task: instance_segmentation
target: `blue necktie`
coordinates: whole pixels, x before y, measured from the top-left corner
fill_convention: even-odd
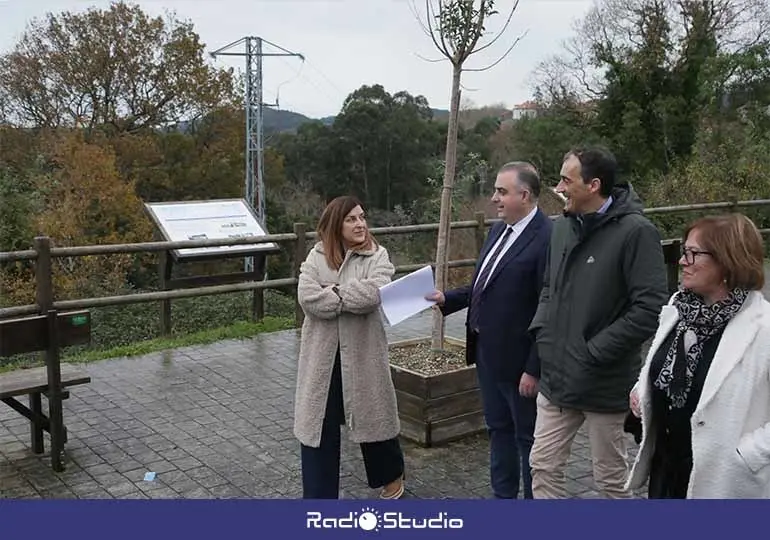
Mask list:
[[[493,255],[488,259],[473,288],[471,294],[468,319],[471,330],[478,332],[479,310],[481,295],[495,262],[498,258],[503,250],[514,227],[507,226],[505,231]]]

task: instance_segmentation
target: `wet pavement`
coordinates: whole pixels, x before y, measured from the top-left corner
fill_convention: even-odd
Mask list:
[[[52,472],[46,434],[46,455],[33,455],[29,447],[29,422],[6,406],[0,407],[0,498],[296,498],[301,496],[299,446],[292,433],[292,413],[299,331],[291,330],[256,336],[247,340],[233,340],[127,358],[111,359],[83,365],[93,379],[90,384],[73,388],[69,399],[64,402],[64,416],[69,435],[63,473]],[[488,475],[488,447],[485,433],[435,448],[423,448],[403,440],[408,476],[407,496],[419,498],[490,498]],[[581,431],[575,441],[567,472],[569,493],[575,498],[597,497],[591,474],[590,452],[586,435]],[[345,498],[370,498],[378,494],[367,486],[359,447],[347,441],[343,432],[341,496]],[[391,341],[430,335],[430,311],[388,330]],[[447,336],[463,337],[464,311],[447,318]],[[144,481],[146,472],[156,472],[154,481]]]

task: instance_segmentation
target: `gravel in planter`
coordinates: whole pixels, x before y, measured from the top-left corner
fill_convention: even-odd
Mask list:
[[[453,345],[445,345],[444,351],[433,350],[429,341],[414,344],[401,346],[390,347],[389,352],[390,364],[427,375],[433,375],[457,370],[466,367],[465,354],[464,348]]]

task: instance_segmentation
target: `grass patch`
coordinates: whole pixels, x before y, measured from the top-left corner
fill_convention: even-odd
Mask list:
[[[192,333],[147,340],[100,350],[90,350],[80,352],[64,357],[65,361],[79,363],[96,361],[109,358],[137,356],[164,350],[189,346],[210,344],[219,341],[231,339],[246,339],[262,333],[269,333],[294,327],[294,321],[288,318],[280,317],[265,317],[261,322],[240,321],[228,326],[204,330]]]
[[[239,321],[230,325],[191,333],[145,340],[118,346],[100,349],[91,349],[74,352],[62,351],[62,361],[76,363],[87,363],[112,358],[137,356],[165,350],[195,345],[205,345],[228,339],[246,339],[262,333],[267,333],[294,328],[294,319],[286,317],[265,317],[261,322]],[[43,365],[41,361],[31,361],[28,356],[25,360],[0,365],[0,372]]]
[[[92,325],[91,342],[87,345],[74,347],[63,350],[63,357],[97,359],[142,354],[171,347],[213,342],[219,339],[237,338],[287,328],[286,321],[294,318],[294,301],[292,297],[275,291],[265,291],[265,311],[267,316],[261,327],[251,321],[251,293],[245,292],[172,300],[172,327],[170,336],[160,336],[160,305],[156,302],[118,306],[91,308]],[[0,371],[40,365],[39,355],[35,354],[25,354],[7,358],[0,358]]]
[[[122,346],[131,346],[141,341],[147,341],[164,337],[160,335],[160,303],[147,303],[97,308],[91,309],[92,317],[92,342],[88,349],[100,350]],[[239,292],[227,294],[178,299],[171,302],[172,336],[179,337],[207,330],[214,330],[233,325],[242,321],[251,320],[251,292]],[[265,295],[265,315],[278,318],[294,316],[294,303],[292,298],[273,291],[267,291]]]

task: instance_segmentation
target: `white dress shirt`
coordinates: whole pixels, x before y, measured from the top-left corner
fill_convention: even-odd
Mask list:
[[[508,238],[506,243],[497,259],[491,262],[493,265],[484,286],[485,287],[493,274],[499,262],[514,243],[527,226],[532,220],[539,209],[536,205],[529,214],[513,225],[507,225],[514,230]],[[479,275],[482,273],[487,264],[490,264],[490,258],[495,252],[504,234],[504,230],[498,239],[489,251],[479,270]]]

